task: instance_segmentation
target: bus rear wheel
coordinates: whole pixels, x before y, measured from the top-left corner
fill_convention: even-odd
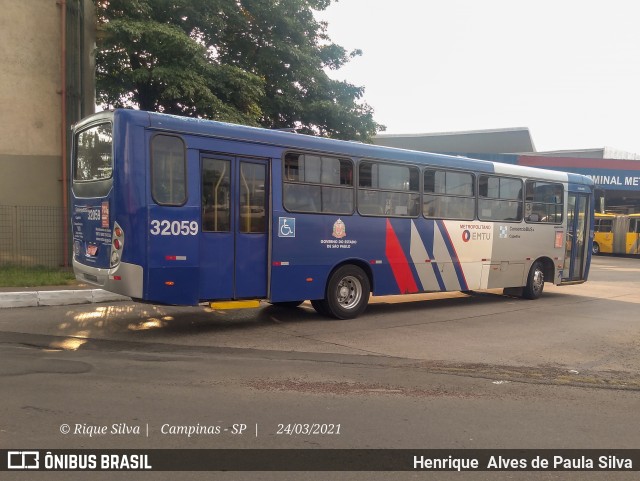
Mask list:
[[[599,255],[600,253],[600,248],[598,243],[594,242],[593,241],[592,248],[592,254],[595,255]]]
[[[532,266],[529,273],[526,286],[524,287],[522,297],[531,300],[538,299],[542,294],[544,286],[544,273],[543,264],[537,260]]]
[[[328,315],[340,319],[351,319],[356,317],[364,311],[368,303],[370,292],[370,284],[369,279],[365,272],[360,268],[354,265],[344,265],[336,270],[331,276],[327,285],[325,299],[318,302],[320,309],[315,308],[319,313]]]

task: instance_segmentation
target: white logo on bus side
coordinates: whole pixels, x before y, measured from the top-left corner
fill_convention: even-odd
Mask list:
[[[198,222],[185,220],[181,221],[157,220],[152,220],[151,223],[150,233],[153,235],[172,236],[185,235],[197,235],[199,229]]]

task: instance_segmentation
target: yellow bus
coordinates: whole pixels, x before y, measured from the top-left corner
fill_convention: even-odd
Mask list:
[[[594,238],[592,250],[593,254],[609,253],[616,254],[630,254],[635,255],[640,254],[640,214],[619,215],[613,214],[602,214],[596,213],[594,225]]]

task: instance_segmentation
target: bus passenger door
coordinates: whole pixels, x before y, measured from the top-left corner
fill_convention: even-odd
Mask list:
[[[268,209],[268,191],[267,162],[256,159],[242,159],[230,156],[216,155],[203,155],[201,159],[201,198],[202,226],[200,256],[200,300],[264,298],[267,294]]]
[[[586,247],[588,242],[590,211],[590,195],[573,193],[569,192],[568,196],[567,219],[566,248],[563,272],[563,281],[577,281],[584,280],[585,276],[585,269],[587,252]]]

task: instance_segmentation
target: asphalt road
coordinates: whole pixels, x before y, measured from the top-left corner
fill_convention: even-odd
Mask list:
[[[128,303],[1,310],[0,315],[0,448],[351,448],[488,449],[640,448],[640,324],[638,315],[640,260],[602,257],[594,259],[590,283],[559,288],[547,284],[542,299],[529,301],[506,297],[492,291],[468,295],[459,293],[375,299],[362,318],[335,322],[318,316],[308,304],[294,310],[265,306],[257,310],[214,312],[204,308],[169,308]],[[490,473],[216,473],[181,473],[179,479],[514,479],[637,479],[637,473],[556,473],[512,472]],[[339,435],[286,435],[286,426],[294,423],[339,425]],[[46,479],[113,479],[113,473],[88,473],[75,478],[68,473],[46,473]],[[220,433],[176,434],[184,426],[218,427]],[[138,473],[135,479],[177,479],[175,473]],[[233,427],[247,425],[243,434],[233,434]],[[13,473],[14,479],[33,479]]]

